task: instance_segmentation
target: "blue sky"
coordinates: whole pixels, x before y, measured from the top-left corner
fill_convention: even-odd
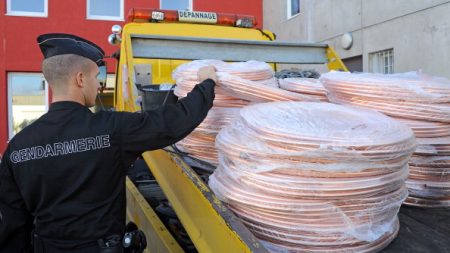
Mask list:
[[[12,84],[11,82],[13,96],[16,95],[33,95],[44,94],[44,90],[42,90],[42,77],[39,75],[26,75],[14,74],[11,78]]]

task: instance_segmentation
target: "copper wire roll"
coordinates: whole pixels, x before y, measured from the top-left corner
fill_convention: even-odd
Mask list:
[[[393,233],[390,233],[369,244],[359,243],[353,244],[346,247],[349,252],[357,252],[364,253],[377,252],[388,246],[396,237],[399,231],[400,226],[397,218],[394,224]],[[329,248],[324,247],[314,248],[303,248],[299,249],[298,246],[290,244],[279,244],[269,241],[264,242],[264,246],[268,249],[273,252],[298,253],[308,252],[321,253],[338,253],[343,252],[341,248]]]
[[[400,118],[395,118],[399,121],[407,125],[412,129],[414,133],[417,138],[429,138],[446,137],[450,136],[450,124],[441,122],[433,121],[425,121],[415,120]]]
[[[406,202],[404,203],[422,206],[426,206],[426,203],[431,203],[430,207],[439,206],[444,206],[450,204],[450,191],[450,137],[441,137],[439,138],[418,138],[417,140],[419,144],[417,149],[410,161],[410,175],[406,182],[410,193]],[[422,198],[422,202],[418,200]]]
[[[403,101],[401,98],[401,94],[398,94],[398,101],[391,101],[387,102],[383,99],[375,100],[360,96],[358,97],[339,92],[332,92],[327,96],[331,102],[342,104],[350,104],[373,109],[384,113],[387,115],[402,118],[406,118],[418,120],[423,120],[436,121],[450,123],[450,103],[442,103],[436,104],[430,103],[428,104],[420,102],[413,102]]]
[[[294,92],[311,96],[321,101],[327,102],[328,100],[326,93],[326,90],[323,85],[318,79],[308,78],[287,78],[279,80],[279,84],[280,88],[286,90]]]
[[[283,101],[318,101],[312,97],[284,90],[279,88],[266,85],[253,81],[245,79],[225,73],[220,73],[219,71],[218,75],[219,85],[225,92],[227,94],[234,97],[245,100],[248,100],[252,102],[260,102]]]
[[[209,180],[210,187],[221,200],[225,201],[255,235],[281,251],[286,250],[290,252],[339,252],[357,249],[363,252],[373,252],[387,245],[395,236],[398,226],[397,214],[400,206],[407,196],[407,191],[404,182],[408,175],[407,163],[416,146],[414,135],[409,128],[377,112],[325,103],[275,102],[248,106],[239,111],[239,117],[230,125],[222,129],[216,139],[216,145],[219,151],[219,166]]]
[[[252,61],[217,64],[216,67],[217,71],[226,73],[243,78],[243,79],[255,81],[273,80],[274,72],[271,67],[267,63],[258,61],[254,61],[250,60]]]
[[[177,148],[184,152],[188,153],[197,158],[208,162],[214,165],[218,164],[217,151],[215,147],[215,138],[216,136],[222,128],[228,125],[238,116],[239,108],[229,108],[213,107],[208,113],[208,114],[204,121],[188,136],[176,144]]]
[[[407,73],[388,75],[367,73],[357,74],[346,72],[340,72],[332,71],[321,76],[320,78],[326,89],[332,92],[339,91],[345,94],[352,95],[356,97],[360,96],[370,98],[386,100],[397,101],[401,100],[408,101],[434,103],[450,103],[450,91],[449,87],[450,81],[444,78],[437,78],[411,72]]]
[[[420,206],[426,206],[426,203],[432,203],[432,206],[445,206],[445,204],[449,204],[450,196],[450,137],[443,137],[441,138],[418,138],[417,140],[419,144],[417,149],[410,161],[410,175],[406,182],[410,193],[407,200],[406,203],[410,204],[419,205],[416,203],[421,203]],[[422,202],[418,200],[422,198]]]
[[[434,208],[446,207],[450,206],[450,198],[442,199],[434,199],[420,198],[409,196],[405,201],[404,203],[408,205],[421,207]]]

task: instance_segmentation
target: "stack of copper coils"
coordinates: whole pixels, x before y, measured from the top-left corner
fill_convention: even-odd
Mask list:
[[[311,97],[280,89],[277,81],[274,77],[274,73],[269,64],[263,62],[253,61],[234,63],[228,63],[216,60],[199,60],[180,65],[173,73],[173,77],[176,81],[176,86],[174,90],[174,94],[179,97],[185,97],[193,88],[198,82],[197,77],[197,73],[200,67],[211,65],[216,68],[218,79],[218,84],[215,89],[216,95],[213,106],[204,122],[186,138],[176,144],[180,150],[209,163],[216,166],[218,164],[217,153],[214,144],[215,137],[220,129],[230,124],[237,114],[239,109],[249,104],[254,103],[273,101],[314,101],[315,99]]]
[[[326,93],[326,89],[324,88],[322,83],[318,79],[310,78],[286,78],[284,79],[279,79],[279,84],[280,88],[286,90],[298,93],[307,95],[315,98],[320,101],[327,102],[328,100]]]
[[[330,101],[337,103],[355,105],[377,110],[395,118],[412,128],[416,136],[419,146],[410,161],[410,174],[406,183],[409,190],[409,196],[404,204],[427,207],[437,207],[450,206],[450,82],[443,78],[435,78],[415,73],[409,73],[389,75],[371,74],[353,74],[341,72],[331,72],[322,76],[321,80],[328,91]]]
[[[290,102],[273,102],[253,105],[241,109],[238,118],[230,125],[222,129],[216,139],[220,165],[210,177],[209,184],[214,193],[230,207],[256,236],[263,240],[267,247],[275,252],[372,252],[383,248],[395,238],[399,228],[397,214],[401,204],[408,194],[404,182],[408,175],[407,163],[416,146],[414,135],[409,128],[382,114],[374,111],[326,103]]]

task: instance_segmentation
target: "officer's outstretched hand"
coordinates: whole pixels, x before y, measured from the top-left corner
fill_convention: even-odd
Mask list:
[[[214,66],[204,66],[199,69],[197,75],[198,80],[200,83],[207,79],[212,79],[216,84],[217,82],[217,77]]]

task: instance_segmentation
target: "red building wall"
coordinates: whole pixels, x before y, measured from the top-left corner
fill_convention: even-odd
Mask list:
[[[36,37],[41,34],[53,32],[72,33],[88,39],[102,47],[108,56],[118,49],[108,44],[107,38],[111,31],[111,25],[118,24],[123,26],[124,22],[115,21],[91,20],[86,20],[86,10],[87,0],[74,0],[70,1],[54,0],[48,0],[48,18],[36,17],[6,16],[6,0],[0,2],[0,117],[0,153],[3,153],[8,141],[8,123],[7,72],[41,72],[42,55],[36,42]],[[260,28],[262,23],[262,0],[249,0],[245,1],[239,0],[216,1],[204,0],[193,0],[193,11],[204,11],[245,14],[255,16]],[[159,0],[124,0],[125,19],[129,9],[135,7],[159,8]],[[115,65],[113,61],[109,61],[109,72],[113,74]]]

